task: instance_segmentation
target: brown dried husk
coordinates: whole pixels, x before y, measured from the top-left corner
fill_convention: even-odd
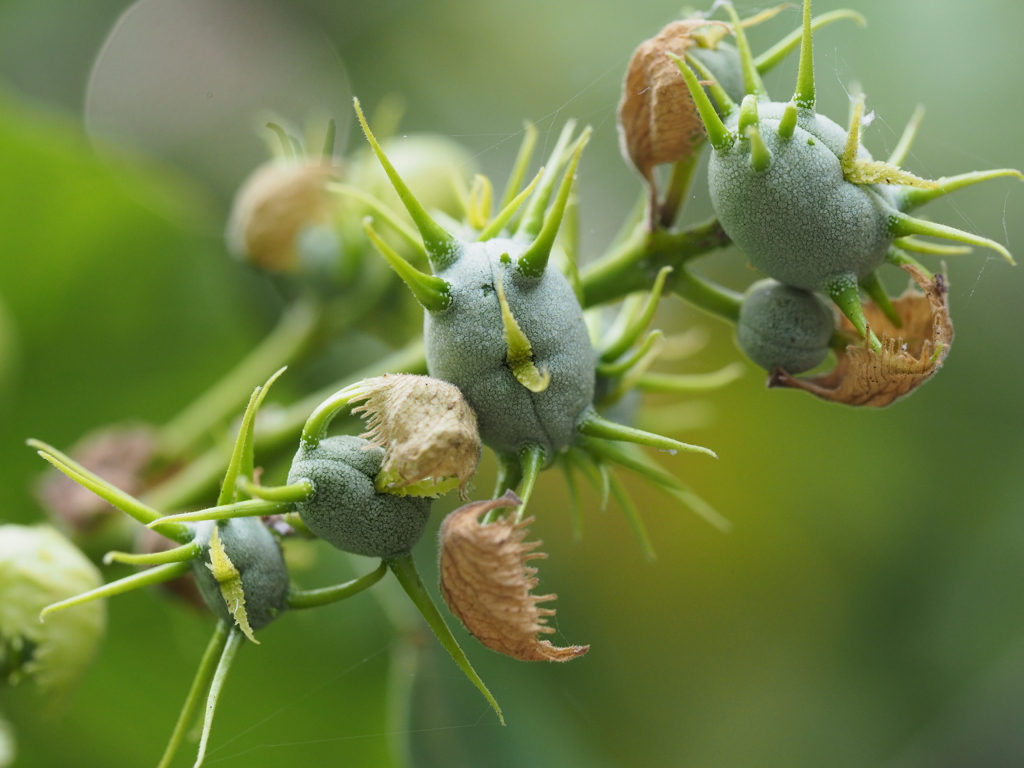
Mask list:
[[[828,373],[811,377],[797,378],[777,368],[769,378],[768,387],[787,387],[801,389],[825,400],[856,406],[883,407],[910,393],[930,378],[941,367],[953,340],[953,329],[948,306],[948,284],[944,275],[939,274],[930,280],[920,269],[904,264],[904,268],[922,290],[918,291],[911,287],[893,303],[904,326],[897,329],[872,302],[864,304],[864,311],[870,326],[882,342],[882,351],[877,353],[863,346],[848,345],[839,355],[836,367]],[[842,326],[844,330],[853,331],[852,326],[844,316]]]
[[[710,24],[726,25],[701,19],[672,21],[656,36],[641,43],[634,52],[626,72],[618,113],[620,143],[623,154],[646,180],[653,201],[656,195],[653,169],[660,164],[677,162],[693,154],[706,133],[687,86],[674,62],[667,56],[668,52],[684,58],[688,48],[695,44],[692,33]]]
[[[480,525],[479,518],[493,509],[518,506],[522,501],[510,490],[502,498],[471,503],[449,514],[440,528],[440,567],[441,591],[451,611],[481,643],[494,650],[520,660],[565,662],[585,654],[590,646],[556,647],[546,640],[538,640],[538,633],[551,634],[556,630],[546,625],[547,617],[555,614],[555,609],[539,608],[537,604],[554,600],[556,595],[531,595],[531,591],[537,584],[536,569],[526,565],[527,560],[547,558],[546,554],[533,551],[540,545],[540,541],[524,543],[532,517],[518,523],[502,517],[486,525]]]
[[[386,449],[381,472],[398,474],[402,479],[395,487],[404,487],[428,478],[440,479],[454,476],[458,478],[463,499],[468,484],[475,473],[481,454],[481,446],[475,414],[458,388],[447,382],[420,375],[399,374],[367,379],[359,385],[365,394],[355,399],[367,398],[365,404],[353,409],[353,413],[367,413],[367,432],[361,435],[375,445]]]
[[[302,229],[310,225],[330,223],[333,207],[332,200],[325,186],[339,173],[337,167],[314,164],[297,164],[272,161],[260,167],[244,182],[235,199],[227,229],[227,239],[233,251],[250,263],[264,270],[291,272],[298,268],[297,238]]]
[[[87,435],[67,451],[69,455],[83,466],[126,493],[137,497],[145,488],[145,474],[156,452],[156,439],[152,429],[144,424],[108,426]],[[54,469],[49,469],[43,476],[37,488],[36,496],[57,525],[72,534],[87,534],[97,529],[104,520],[116,513],[115,508],[88,489]]]

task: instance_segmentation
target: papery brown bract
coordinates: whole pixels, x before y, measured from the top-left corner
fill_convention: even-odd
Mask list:
[[[882,341],[882,349],[877,353],[866,347],[849,345],[839,354],[836,368],[819,376],[796,378],[778,368],[769,379],[768,386],[802,389],[822,399],[854,406],[883,407],[910,393],[937,372],[949,351],[953,338],[953,329],[948,306],[948,283],[944,275],[939,274],[930,279],[920,270],[911,265],[903,265],[921,290],[909,289],[892,303],[904,325],[897,329],[872,302],[864,305],[864,312],[870,326]],[[843,317],[843,330],[852,331],[852,325]]]
[[[555,600],[556,594],[535,596],[530,592],[537,584],[536,569],[526,565],[527,560],[547,558],[546,554],[533,551],[543,542],[524,543],[532,517],[517,523],[509,516],[481,525],[479,518],[493,509],[518,506],[522,500],[510,491],[498,499],[470,503],[451,513],[443,522],[440,531],[441,552],[440,559],[441,591],[450,609],[479,641],[491,649],[520,660],[565,662],[585,654],[590,646],[555,647],[548,640],[539,640],[537,634],[553,634],[555,629],[546,625],[547,617],[555,615],[555,609],[539,608],[538,604]]]

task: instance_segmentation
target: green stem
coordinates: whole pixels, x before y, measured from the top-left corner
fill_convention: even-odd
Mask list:
[[[210,685],[228,637],[229,631],[226,622],[218,621],[215,631],[205,651],[183,707],[180,714],[169,742],[157,768],[166,768],[171,762],[196,717],[204,694]]]
[[[240,490],[252,497],[268,501],[281,502],[300,502],[306,500],[314,492],[314,487],[311,481],[304,479],[294,484],[275,487],[266,487],[255,484],[247,478],[240,477],[237,484]]]
[[[300,356],[317,331],[323,316],[322,306],[314,299],[305,298],[299,300],[285,311],[274,330],[223,378],[162,428],[158,435],[159,454],[168,459],[175,458],[187,452],[205,435],[217,426],[229,420],[232,415],[250,396],[254,381],[264,381],[277,370]]]
[[[367,589],[377,583],[387,572],[388,567],[386,562],[382,561],[380,565],[375,571],[345,583],[329,587],[310,590],[291,589],[288,594],[287,603],[288,607],[294,609],[304,609],[322,606],[343,600],[353,596]]]
[[[738,322],[740,308],[743,299],[742,295],[701,277],[684,268],[680,268],[672,280],[672,290],[685,300],[708,313],[733,324]]]
[[[480,677],[475,671],[451,632],[423,584],[415,567],[411,554],[405,554],[387,561],[388,565],[405,591],[416,606],[438,639],[456,663],[477,689],[481,692],[497,714],[502,725],[505,723],[500,707]]]
[[[426,367],[422,339],[417,339],[405,347],[338,382],[316,392],[295,403],[273,420],[256,426],[254,443],[257,450],[268,453],[278,451],[296,443],[305,422],[321,402],[340,390],[363,379],[390,373],[426,373]],[[149,491],[143,498],[146,503],[158,508],[167,509],[179,508],[194,503],[212,490],[223,472],[229,456],[222,445],[207,451],[180,472]]]
[[[286,502],[267,501],[260,499],[255,499],[226,504],[191,512],[187,512],[168,516],[154,523],[150,523],[148,527],[152,527],[166,521],[178,523],[183,522],[199,522],[203,521],[250,517],[259,517],[286,513],[291,511],[292,505]]]
[[[183,575],[191,570],[192,566],[190,562],[161,565],[115,581],[71,598],[46,606],[40,613],[41,620],[52,613],[86,603],[95,600],[109,597],[136,589],[165,582]]]
[[[196,541],[172,549],[154,553],[140,554],[112,551],[105,554],[103,558],[103,564],[108,565],[115,562],[132,565],[158,565],[190,561],[200,555],[202,548]]]
[[[667,265],[677,270],[669,281],[670,286],[677,277],[681,266],[690,260],[730,244],[730,240],[715,218],[681,232],[647,231],[641,228],[635,229],[631,235],[600,259],[583,270],[581,276],[585,307],[612,302],[630,293],[652,288],[660,270]]]
[[[211,682],[207,699],[201,737],[194,768],[199,768],[204,760],[218,699],[237,651],[245,640],[244,633],[232,626],[229,633]]]

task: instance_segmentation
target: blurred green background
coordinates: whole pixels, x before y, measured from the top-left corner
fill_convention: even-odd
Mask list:
[[[544,475],[531,509],[550,559],[542,565],[541,590],[559,593],[556,642],[593,644],[588,656],[565,666],[521,664],[488,652],[461,632],[468,654],[505,709],[505,729],[431,638],[417,683],[412,741],[419,766],[883,766],[890,768],[1024,765],[1024,343],[1020,313],[1024,273],[981,251],[948,262],[956,342],[941,374],[914,396],[878,413],[820,403],[801,393],[766,390],[759,371],[707,398],[717,418],[688,437],[719,451],[718,463],[695,455],[662,459],[736,524],[725,536],[664,497],[630,480],[660,557],[646,565],[617,509],[600,514],[590,493],[584,541],[571,539],[566,492],[557,472]],[[28,491],[42,464],[22,442],[31,435],[64,446],[97,425],[133,418],[161,424],[237,361],[271,326],[281,304],[263,280],[228,259],[219,235],[232,168],[211,182],[180,166],[130,163],[123,153],[95,153],[82,127],[85,90],[95,56],[126,3],[121,0],[0,0],[0,285],[12,360],[0,374],[0,520],[27,523],[42,516]],[[636,197],[638,182],[619,157],[614,117],[621,77],[633,48],[679,14],[677,1],[495,3],[295,0],[282,13],[338,50],[353,92],[369,105],[396,91],[408,104],[402,132],[432,132],[457,138],[501,185],[515,151],[523,117],[538,121],[543,145],[570,115],[596,127],[579,173],[584,252],[596,257]],[[919,101],[929,110],[907,168],[926,177],[1023,164],[1024,5],[1008,0],[860,0],[869,28],[839,23],[817,34],[816,57],[821,111],[845,123],[852,83],[859,81],[877,118],[864,137],[867,147],[884,157]],[[391,632],[372,596],[364,594],[344,604],[279,621],[240,657],[220,704],[208,766],[389,765],[383,700]],[[134,766],[156,764],[210,632],[210,620],[144,592],[110,601],[110,636],[67,711],[46,721],[12,704],[22,766]],[[1006,179],[962,192],[926,209],[933,219],[995,238],[1024,255],[1024,187]],[[713,337],[708,349],[680,370],[712,370],[738,357],[727,328],[672,300],[663,309],[662,327],[706,326]],[[700,269],[739,289],[753,278],[737,251],[701,261]],[[795,7],[750,33],[757,52],[799,23]],[[323,549],[309,584],[345,578],[349,566]],[[796,74],[794,57],[766,79],[773,96],[788,98]],[[433,581],[434,538],[427,534],[416,554]],[[685,218],[696,221],[711,210],[700,186]],[[891,270],[885,277],[894,291],[905,281]],[[489,488],[490,460],[477,487]],[[818,0],[816,13],[841,6]]]

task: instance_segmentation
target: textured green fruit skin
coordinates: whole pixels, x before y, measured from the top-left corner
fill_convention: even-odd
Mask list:
[[[218,526],[218,536],[229,559],[240,574],[245,601],[245,609],[250,626],[255,632],[266,626],[285,610],[290,580],[280,547],[274,536],[258,518],[238,518],[222,521],[208,521],[194,524],[195,540],[203,547],[201,556],[193,561],[193,570],[197,585],[206,603],[213,613],[232,626],[235,620],[228,609],[219,584],[208,566],[211,562],[209,543],[214,527]]]
[[[431,499],[410,496],[402,497],[376,491],[374,481],[380,469],[384,455],[383,449],[370,446],[366,439],[349,436],[336,436],[324,439],[315,447],[300,446],[293,460],[288,478],[289,485],[304,479],[313,482],[314,490],[312,496],[304,502],[296,503],[295,508],[303,521],[314,534],[341,550],[359,555],[386,558],[409,552],[422,535],[429,517]]]
[[[741,59],[735,46],[721,41],[715,48],[704,48],[696,46],[687,49],[686,53],[691,55],[705,65],[733,101],[738,104],[742,101],[745,93]],[[716,104],[719,114],[722,108]]]
[[[741,306],[737,328],[737,345],[752,361],[769,371],[779,367],[793,374],[810,370],[824,361],[827,356],[834,327],[834,314],[823,300],[813,293],[782,284],[774,280],[763,280],[753,285],[748,291]]]
[[[577,420],[593,400],[596,362],[579,304],[566,278],[552,266],[537,278],[521,275],[514,261],[525,245],[509,239],[497,239],[463,244],[459,260],[438,274],[451,284],[452,305],[442,312],[426,313],[424,335],[429,375],[457,385],[476,414],[482,441],[496,451],[512,455],[528,444],[542,446],[550,457],[575,441]],[[547,390],[535,394],[519,383],[506,363],[507,349],[496,287],[499,277],[512,314],[531,343],[535,366],[549,371],[551,378]],[[507,253],[511,258],[505,264],[500,257]]]
[[[786,105],[767,102],[758,104],[761,136],[773,156],[769,170],[757,174],[750,166],[750,141],[738,139],[731,149],[713,152],[709,165],[709,182],[712,204],[726,233],[746,254],[754,268],[786,284],[809,290],[821,289],[836,278],[864,278],[882,263],[893,239],[889,231],[891,217],[897,213],[892,190],[879,185],[855,185],[844,180],[840,160],[848,134],[831,120],[802,109],[792,139],[778,137],[778,124]],[[726,124],[735,132],[738,113]],[[870,159],[868,153],[862,149],[858,157]]]

